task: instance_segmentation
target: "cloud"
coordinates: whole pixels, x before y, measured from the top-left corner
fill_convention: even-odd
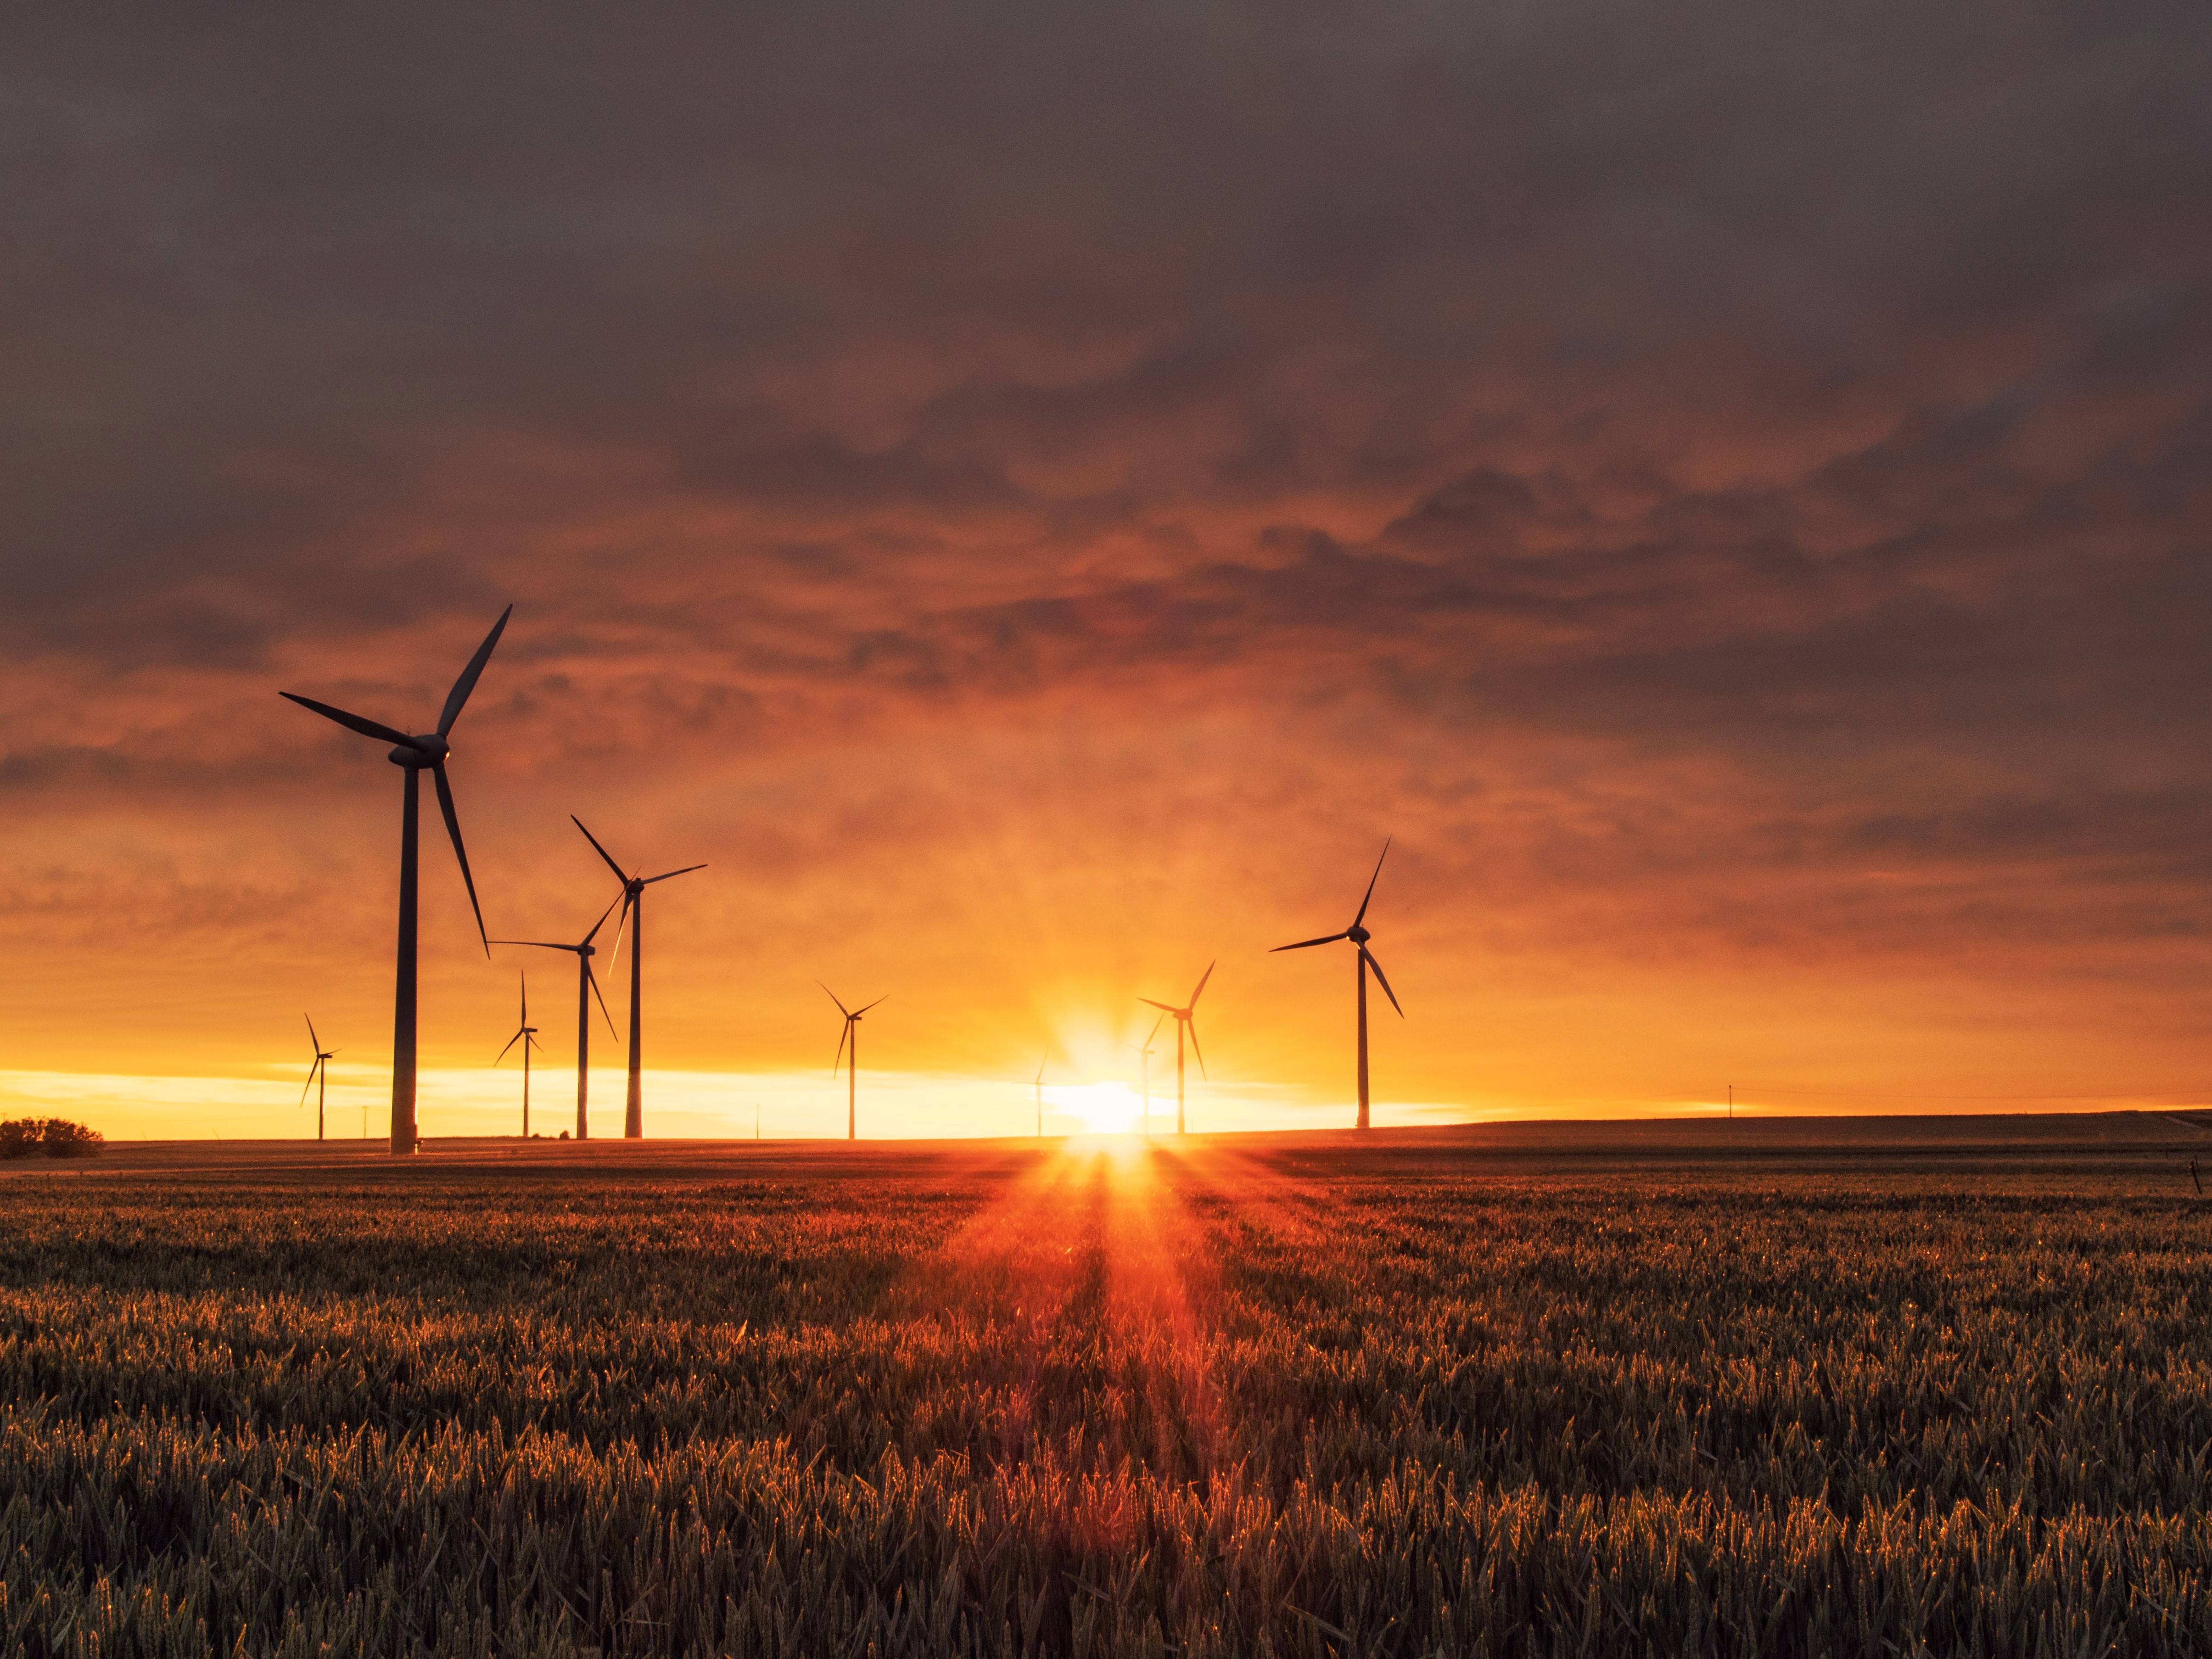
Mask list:
[[[383,950],[387,779],[377,757],[274,698],[283,688],[420,722],[501,604],[519,617],[461,732],[456,780],[489,893],[527,909],[573,852],[563,816],[584,804],[765,882],[668,924],[672,963],[766,972],[757,936],[933,973],[963,1007],[1013,1000],[1039,951],[1150,969],[1119,933],[1166,913],[1267,933],[1394,825],[1431,900],[1411,967],[1470,996],[1498,960],[1608,1006],[1630,1055],[1669,1053],[1663,974],[1829,975],[1844,1048],[1929,1017],[1876,994],[1901,978],[2043,1006],[2002,953],[2033,952],[2051,981],[2133,973],[2141,1000],[2107,1035],[2178,1066],[2177,955],[2203,933],[2212,386],[2212,24],[2199,6],[1637,9],[1596,4],[1341,15],[1328,9],[656,10],[651,16],[117,13],[15,20],[0,80],[0,156],[16,232],[0,257],[1,451],[0,780],[21,834],[0,867],[16,950],[60,939],[33,1046],[87,1042],[65,1011],[125,919],[285,945],[333,977]],[[1409,1026],[1443,1099],[1467,1050]],[[679,1037],[689,1065],[720,1061],[703,1013]],[[945,943],[994,927],[1025,943],[1002,957]]]

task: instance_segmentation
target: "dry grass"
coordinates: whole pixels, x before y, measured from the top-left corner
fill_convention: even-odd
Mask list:
[[[94,1170],[0,1179],[0,1650],[57,1653],[2063,1653],[2212,1650],[2212,1529],[2203,1492],[2212,1419],[2204,1212],[2187,1193],[2185,1125],[2060,1136],[1688,1139],[1476,1135],[1212,1144],[1133,1158],[1014,1149],[450,1149],[398,1168],[352,1150],[113,1153]]]

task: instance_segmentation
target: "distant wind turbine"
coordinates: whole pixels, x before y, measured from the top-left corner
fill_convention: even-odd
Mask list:
[[[879,998],[857,1010],[848,1010],[829,988],[817,980],[844,1017],[836,1060],[833,1060],[833,1079],[840,1063],[846,1065],[848,1079],[848,1140],[856,1139],[857,1027],[863,1015],[888,997]],[[851,1056],[847,1060],[847,1048],[849,1041]]]
[[[309,1075],[303,1091],[300,1104],[303,1106],[308,1087],[315,1089],[318,1101],[318,1142],[325,1139],[325,1093],[327,1078],[327,1062],[337,1051],[322,1051],[310,1017],[302,1016],[307,1019],[314,1054]]]
[[[1162,1011],[1164,1015],[1174,1017],[1177,1026],[1177,1134],[1185,1133],[1184,1079],[1184,1036],[1188,1033],[1191,1048],[1200,1066],[1202,1078],[1206,1074],[1194,1027],[1194,1007],[1216,963],[1210,963],[1186,1005],[1179,1008],[1148,998],[1139,1000]]]
[[[612,901],[580,944],[571,945],[544,941],[501,939],[491,943],[568,951],[577,956],[579,972],[578,990],[577,1089],[575,1139],[588,1139],[588,1077],[590,1033],[588,1012],[592,998],[598,1000],[611,1036],[619,1038],[591,966],[595,951],[592,940],[620,900]]]
[[[355,732],[394,745],[386,757],[404,773],[396,980],[391,1151],[396,1156],[416,1151],[418,818],[420,773],[431,770],[440,806],[467,889],[488,957],[489,944],[445,768],[451,751],[447,738],[513,612],[507,606],[451,689],[434,733],[412,735],[289,691],[280,695]]]
[[[536,1037],[537,1028],[528,1024],[526,994],[526,973],[521,976],[521,1001],[519,1029],[495,1060],[495,1066],[502,1061],[506,1054],[519,1042],[522,1043],[523,1091],[522,1138],[526,1139],[530,1135],[529,1122],[531,1053],[533,1048],[542,1048]]]
[[[1048,1054],[1041,1059],[1039,1068],[1033,1084],[1036,1092],[1036,1137],[1042,1139],[1042,1080],[1048,1059]]]
[[[625,872],[574,814],[570,815],[577,826],[623,884],[622,915],[610,958],[619,952],[624,925],[629,927],[631,954],[628,1083],[624,1138],[641,1138],[641,981],[642,898],[646,886],[706,867],[703,863],[673,870],[651,878]]]
[[[1390,842],[1388,839],[1352,925],[1340,933],[1274,948],[1278,951],[1300,950],[1346,939],[1355,944],[1358,959],[1357,1027],[1357,1079],[1358,1098],[1357,1127],[1362,1131],[1370,1127],[1370,1099],[1366,974],[1370,967],[1395,1010],[1403,1018],[1403,1012],[1379,963],[1367,947],[1371,935],[1363,924]]]
[[[1154,1051],[1152,1044],[1160,1024],[1168,1017],[1165,1013],[1161,1013],[1141,1046],[1121,1042],[1120,1045],[1139,1054],[1140,1058],[1143,1108],[1143,1133],[1149,1137],[1149,1061]]]

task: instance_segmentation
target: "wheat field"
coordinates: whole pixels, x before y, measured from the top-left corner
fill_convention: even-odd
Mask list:
[[[2066,1654],[2212,1651],[2212,1525],[2203,1498],[2212,1413],[2206,1218],[2185,1167],[2203,1128],[2126,1115],[2037,1123],[1599,1127],[1060,1146],[441,1144],[400,1164],[360,1146],[118,1147],[94,1165],[0,1176],[0,1650],[36,1656],[252,1654]]]

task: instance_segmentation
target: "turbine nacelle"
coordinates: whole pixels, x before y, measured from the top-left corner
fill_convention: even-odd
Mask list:
[[[387,759],[392,763],[412,770],[441,766],[452,751],[445,738],[433,733],[412,736],[406,744],[396,746],[388,752]]]
[[[1358,945],[1364,946],[1373,935],[1361,926],[1356,924],[1347,930],[1344,937]]]

